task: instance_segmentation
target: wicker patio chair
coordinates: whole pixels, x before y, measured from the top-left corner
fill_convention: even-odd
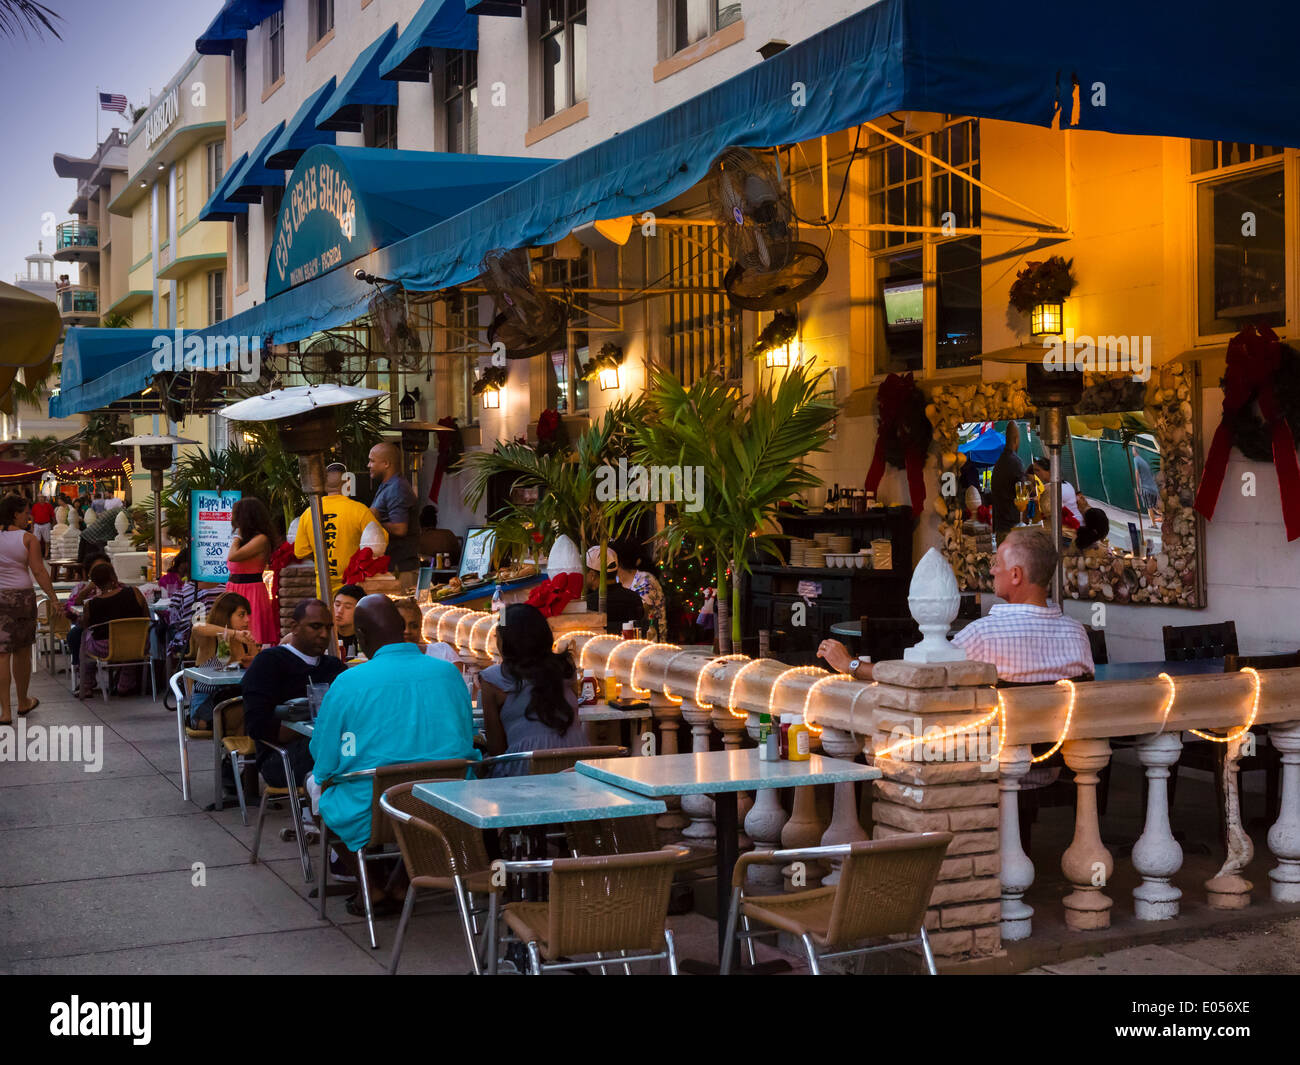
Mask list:
[[[451,892],[456,903],[473,973],[481,976],[484,944],[476,944],[477,918],[487,912],[485,907],[475,908],[474,895],[495,893],[490,858],[486,849],[483,832],[412,796],[413,781],[386,788],[380,799],[380,807],[389,818],[410,881],[394,942],[388,972],[396,974],[406,932],[419,891],[427,889]]]
[[[387,790],[397,785],[430,780],[464,780],[471,763],[465,759],[447,759],[395,764],[343,774],[326,782],[322,790],[345,779],[372,778],[371,824],[369,841],[356,853],[360,883],[360,894],[366,917],[371,949],[378,948],[370,896],[367,866],[369,862],[397,857],[393,852],[384,853],[383,848],[397,843],[392,820],[385,814],[380,801]],[[320,836],[322,873],[318,889],[319,916],[323,920],[325,916],[329,867],[329,848],[332,842],[339,842],[321,817],[320,822]]]
[[[157,690],[149,650],[149,640],[153,622],[148,618],[129,618],[115,620],[91,626],[90,630],[107,628],[108,648],[104,655],[88,652],[89,658],[96,663],[97,678],[104,700],[108,702],[112,670],[125,668],[130,666],[145,667],[148,674],[152,699],[157,701]]]
[[[61,652],[66,655],[71,669],[71,655],[66,643],[71,625],[70,620],[56,602],[53,606],[48,598],[38,599],[37,612],[37,637],[33,652],[39,657],[43,654],[47,660],[46,669],[52,676],[57,673],[57,657]]]
[[[636,854],[499,863],[498,869],[505,873],[549,873],[548,902],[511,902],[501,911],[510,930],[527,948],[531,973],[539,976],[545,971],[585,968],[594,963],[571,960],[576,956],[593,954],[598,962],[610,960],[604,956],[618,951],[620,963],[633,964],[667,959],[671,975],[678,972],[673,935],[666,925],[672,879],[680,861],[690,853],[684,848]],[[499,949],[496,941],[498,894],[490,895],[488,926],[489,938],[489,972],[496,974]]]
[[[928,903],[952,833],[926,833],[846,844],[745,854],[740,857],[734,870],[732,899],[728,914],[722,975],[730,972],[736,946],[738,920],[744,923],[743,939],[768,933],[750,931],[751,921],[801,937],[812,975],[821,975],[820,961],[921,945],[929,974],[938,975],[924,923]],[[815,860],[842,856],[839,882],[834,886],[775,896],[745,896],[743,886],[749,865]],[[871,943],[887,937],[901,935],[907,939]]]

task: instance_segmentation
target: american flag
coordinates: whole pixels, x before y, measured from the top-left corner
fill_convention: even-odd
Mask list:
[[[128,104],[127,99],[124,95],[99,92],[99,99],[101,110],[108,111],[115,111],[125,115],[126,109]]]

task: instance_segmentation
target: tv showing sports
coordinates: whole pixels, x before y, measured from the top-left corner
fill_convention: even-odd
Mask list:
[[[882,297],[885,315],[885,326],[888,331],[893,332],[920,330],[923,324],[923,306],[924,302],[923,283],[919,278],[905,280],[886,280],[882,282]]]
[[[492,555],[495,538],[495,531],[488,527],[472,527],[467,532],[457,577],[463,580],[466,576],[485,576],[491,569]]]

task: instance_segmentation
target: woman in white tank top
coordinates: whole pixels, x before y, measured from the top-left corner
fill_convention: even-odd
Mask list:
[[[31,648],[35,641],[37,608],[33,577],[49,599],[51,612],[58,608],[58,599],[43,561],[40,539],[26,530],[30,523],[30,502],[19,495],[9,493],[0,502],[0,725],[12,724],[10,693],[11,681],[17,688],[17,712],[21,717],[34,709],[40,700],[29,698],[28,691],[32,670]]]

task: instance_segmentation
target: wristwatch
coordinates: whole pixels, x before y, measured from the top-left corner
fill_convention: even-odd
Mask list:
[[[856,673],[861,664],[861,658],[854,658],[850,661],[848,673],[851,675],[856,675]]]

